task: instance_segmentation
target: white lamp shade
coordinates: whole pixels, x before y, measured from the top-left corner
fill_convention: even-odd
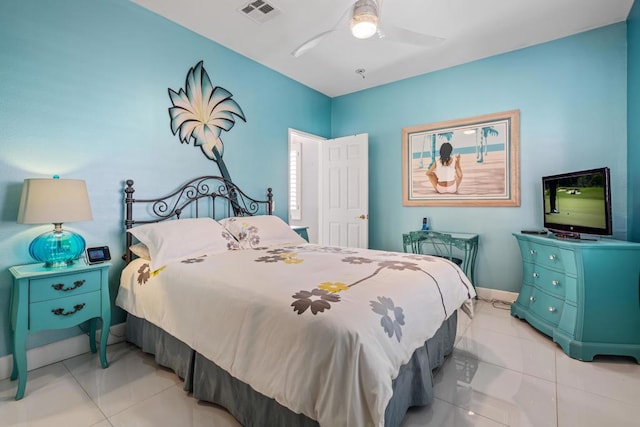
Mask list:
[[[86,185],[84,180],[66,179],[48,179],[34,178],[24,180],[17,222],[25,224],[41,224],[50,223],[57,224],[71,222],[92,220],[92,214]]]

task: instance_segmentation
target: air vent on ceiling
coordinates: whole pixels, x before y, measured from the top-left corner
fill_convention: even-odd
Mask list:
[[[254,21],[258,23],[264,23],[272,19],[281,13],[271,4],[263,0],[255,0],[248,3],[239,9],[238,10],[244,15],[250,18]]]

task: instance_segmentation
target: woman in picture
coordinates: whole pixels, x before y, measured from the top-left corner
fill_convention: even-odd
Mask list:
[[[460,163],[460,153],[453,157],[451,155],[453,148],[449,142],[444,142],[440,148],[440,156],[439,160],[435,161],[426,173],[426,174],[434,189],[437,193],[446,194],[457,194],[463,175]]]

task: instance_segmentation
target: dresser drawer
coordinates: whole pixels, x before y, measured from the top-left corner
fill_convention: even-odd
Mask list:
[[[533,286],[526,283],[522,283],[521,289],[516,302],[525,309],[529,307],[530,301],[529,299],[533,291]]]
[[[66,297],[83,293],[92,292],[100,289],[101,285],[101,271],[89,271],[51,277],[32,279],[29,283],[30,301],[31,303],[53,299]]]
[[[527,263],[523,263],[523,280],[540,288],[551,294],[563,299],[565,298],[565,293],[568,280],[567,276],[563,273],[558,271],[545,268],[538,264]]]
[[[563,272],[565,271],[565,257],[571,258],[571,253],[566,253],[565,251],[561,251],[558,247],[536,244],[529,244],[521,251],[522,253],[523,261],[527,262],[527,261]]]
[[[561,317],[564,304],[563,300],[543,292],[536,288],[534,288],[530,297],[529,298],[529,308],[534,314],[557,327]]]
[[[32,331],[48,329],[58,329],[70,327],[95,317],[101,317],[101,291],[95,291],[62,298],[53,299],[30,304],[29,309],[29,329]]]

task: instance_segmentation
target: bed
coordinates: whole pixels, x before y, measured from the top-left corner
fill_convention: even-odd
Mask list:
[[[432,376],[453,349],[458,314],[472,315],[473,286],[457,265],[445,259],[430,256],[363,249],[321,246],[307,243],[272,212],[272,194],[269,188],[265,200],[252,199],[225,178],[210,176],[193,179],[165,197],[150,199],[135,199],[133,181],[127,180],[125,191],[126,264],[115,303],[127,312],[127,339],[155,357],[158,364],[171,368],[184,380],[184,388],[196,398],[224,406],[243,426],[399,426],[409,407],[429,404],[433,398]]]

